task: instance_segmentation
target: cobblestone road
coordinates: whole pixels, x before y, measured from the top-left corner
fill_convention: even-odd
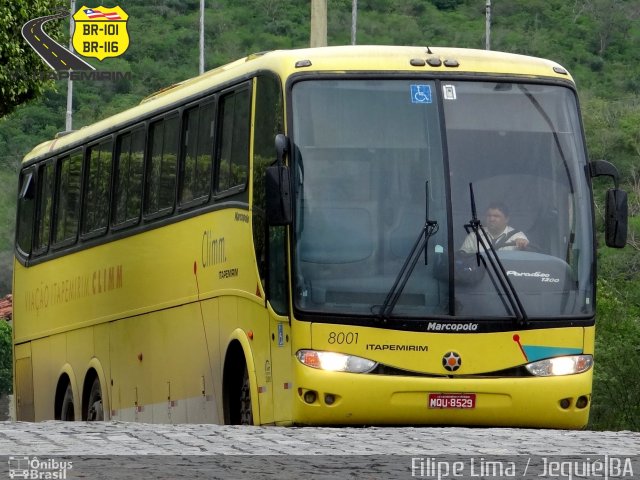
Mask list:
[[[520,478],[543,478],[540,474],[563,459],[573,458],[557,465],[584,469],[569,476],[550,476],[545,478],[593,478],[579,473],[597,473],[598,461],[611,463],[607,478],[618,478],[611,473],[623,473],[627,467],[625,478],[640,478],[640,432],[603,432],[518,429],[418,428],[317,428],[239,427],[207,425],[154,425],[117,422],[91,423],[44,422],[40,423],[0,422],[0,456],[4,456],[4,468],[0,464],[0,478],[67,478],[120,478],[124,479],[231,478],[379,479],[388,478],[498,478],[493,473],[501,473],[503,479],[514,473]],[[455,461],[461,462],[464,476],[455,475]],[[487,462],[494,470],[498,464],[501,469],[487,473]],[[19,476],[28,471],[33,472],[41,476]],[[445,464],[451,469],[444,475]],[[435,466],[442,466],[439,476]],[[523,475],[526,464],[530,471]],[[474,460],[477,476],[472,470]]]

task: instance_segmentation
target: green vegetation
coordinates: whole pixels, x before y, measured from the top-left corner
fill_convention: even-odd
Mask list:
[[[493,0],[491,49],[550,58],[570,69],[579,87],[590,158],[612,160],[622,173],[622,187],[629,191],[630,221],[629,245],[623,250],[599,248],[598,316],[595,380],[591,429],[640,429],[639,383],[640,353],[637,341],[640,337],[640,147],[640,21],[640,9],[635,0]],[[155,90],[198,74],[198,0],[124,0],[117,2],[129,15],[130,48],[122,57],[90,62],[101,70],[131,72],[132,79],[115,82],[74,82],[74,128],[79,128],[135,104]],[[485,0],[359,0],[358,44],[437,45],[484,48]],[[306,47],[309,40],[310,2],[295,0],[206,0],[206,65],[209,69],[249,53],[272,49]],[[66,82],[56,82],[51,91],[0,120],[0,225],[12,225],[15,214],[16,173],[21,156],[35,145],[64,129]],[[328,40],[330,45],[350,43],[352,0],[328,0]],[[0,232],[0,296],[10,291],[12,228]],[[598,239],[602,242],[603,191],[611,185],[605,180],[598,180],[595,197],[598,204]],[[17,59],[15,51],[2,50],[7,40],[0,31],[0,72]],[[0,24],[14,8],[7,5],[27,4],[22,2],[0,2]],[[43,67],[35,62],[16,67],[38,72]],[[22,40],[18,33],[9,39],[13,49]],[[32,1],[28,3],[44,9],[45,1]],[[61,31],[68,32],[68,25],[62,24]]]
[[[12,381],[13,377],[12,373],[12,332],[11,327],[5,319],[0,319],[0,395],[8,394],[12,392]]]
[[[0,159],[0,184],[3,186],[0,190],[0,225],[4,225],[0,230],[0,286],[0,298],[9,293],[12,279],[12,271],[14,230],[13,226],[16,216],[16,181],[18,173],[17,167],[13,165],[9,168],[5,168]]]
[[[3,0],[0,4],[0,93],[2,100],[0,104],[0,117],[6,115],[14,110],[16,106],[37,97],[43,93],[47,87],[51,87],[50,82],[43,81],[39,78],[39,74],[45,72],[47,68],[36,54],[21,37],[21,30],[24,23],[32,19],[53,13],[63,5],[62,0],[13,0],[8,2]],[[58,35],[60,30],[60,21],[51,21],[48,31],[55,39]]]
[[[598,309],[599,320],[596,337],[596,361],[593,404],[590,421],[591,427],[595,429],[640,431],[640,405],[638,401],[640,390],[637,379],[640,368],[640,347],[636,341],[640,336],[640,328],[638,320],[640,316],[640,309],[637,302],[632,305],[625,305],[625,297],[606,280],[599,280]]]

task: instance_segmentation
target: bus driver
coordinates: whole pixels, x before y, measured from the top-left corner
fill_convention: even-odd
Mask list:
[[[495,250],[520,250],[524,249],[529,245],[529,241],[527,237],[523,232],[519,231],[508,225],[509,217],[507,206],[500,202],[494,202],[487,207],[486,216],[486,221],[483,225],[493,245]],[[466,253],[477,253],[478,240],[475,233],[471,232],[466,237],[460,249],[462,251]]]

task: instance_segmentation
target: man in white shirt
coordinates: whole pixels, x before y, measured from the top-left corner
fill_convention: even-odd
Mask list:
[[[486,211],[486,220],[483,226],[486,232],[487,232],[495,250],[509,250],[524,249],[529,245],[529,240],[523,232],[517,231],[508,225],[509,218],[508,209],[504,204],[496,202],[491,204]],[[467,253],[477,253],[478,242],[476,233],[472,232],[467,235],[460,249]],[[486,240],[480,231],[481,238],[486,242]]]

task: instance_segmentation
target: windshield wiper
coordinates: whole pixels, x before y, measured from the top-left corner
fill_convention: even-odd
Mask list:
[[[468,234],[471,231],[475,234],[477,242],[476,254],[478,268],[481,264],[486,265],[481,254],[480,246],[484,252],[485,252],[491,268],[495,274],[516,318],[517,323],[522,326],[528,322],[528,317],[519,297],[518,293],[508,276],[505,268],[497,253],[489,236],[484,227],[478,218],[475,201],[472,183],[469,183],[472,219],[471,217],[470,223],[463,225]]]
[[[429,220],[429,197],[428,180],[425,184],[425,223],[395,279],[393,284],[378,312],[377,317],[381,320],[386,320],[390,317],[408,281],[414,270],[418,260],[423,251],[425,252],[425,265],[428,265],[427,249],[428,241],[438,230],[438,225],[437,221]]]

